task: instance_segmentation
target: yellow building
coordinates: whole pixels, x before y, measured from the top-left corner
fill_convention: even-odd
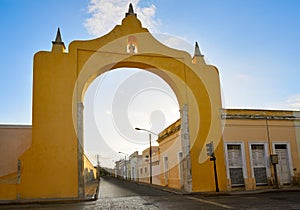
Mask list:
[[[183,188],[182,166],[182,149],[180,133],[181,122],[182,121],[178,120],[160,133],[157,141],[159,144],[159,152],[160,168],[161,174],[160,172],[161,185],[166,186],[172,188],[176,188],[180,189]]]
[[[300,116],[300,112],[267,110],[233,109],[222,109],[221,113],[223,132],[223,141],[220,143],[224,144],[224,157],[226,162],[227,186],[227,191],[238,190],[254,190],[262,188],[277,187],[274,171],[274,166],[271,162],[270,156],[276,154],[278,158],[278,164],[276,164],[277,179],[278,187],[284,186],[291,186],[300,184]],[[181,172],[182,164],[181,160],[182,156],[181,151],[180,119],[159,134],[159,146],[161,166],[161,181],[162,185],[178,189],[182,188],[182,179]]]

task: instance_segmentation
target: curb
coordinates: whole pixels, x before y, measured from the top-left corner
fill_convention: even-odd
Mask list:
[[[125,180],[123,181],[127,181],[135,183],[135,184],[144,186],[153,188],[158,189],[163,191],[168,192],[179,195],[188,195],[189,193],[185,191],[178,189],[165,187],[163,186],[152,184],[147,183],[143,182],[139,182],[131,180]]]
[[[283,189],[268,189],[260,190],[242,191],[234,191],[228,192],[230,191],[216,192],[193,192],[188,194],[193,195],[198,195],[206,197],[221,196],[228,196],[245,195],[253,195],[257,194],[257,195],[261,194],[270,193],[290,192],[300,192],[300,188],[287,188]]]
[[[84,199],[76,198],[65,198],[67,199],[61,198],[63,199],[52,199],[28,200],[4,200],[0,201],[0,208],[1,206],[10,205],[18,205],[35,204],[51,204],[55,203],[57,204],[74,203],[94,201],[93,200],[92,198],[82,198]]]
[[[300,192],[300,188],[298,187],[291,187],[275,189],[271,189],[269,188],[256,190],[246,191],[230,191],[210,192],[187,192],[183,190],[172,188],[162,186],[143,182],[139,182],[131,180],[122,180],[125,181],[132,182],[136,184],[153,188],[172,193],[178,195],[198,195],[206,197],[221,196],[226,196],[245,195],[249,195],[269,193],[291,192]]]

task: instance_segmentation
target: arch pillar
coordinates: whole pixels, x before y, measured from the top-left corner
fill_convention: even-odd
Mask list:
[[[181,123],[181,141],[183,157],[183,166],[182,170],[183,174],[183,187],[185,191],[190,192],[192,191],[192,180],[191,165],[190,146],[190,139],[189,128],[188,109],[188,105],[184,104],[182,108],[180,109]]]
[[[78,197],[82,198],[85,196],[84,187],[84,106],[83,102],[77,102],[77,136],[78,140],[77,149],[78,156],[77,154],[78,172]]]

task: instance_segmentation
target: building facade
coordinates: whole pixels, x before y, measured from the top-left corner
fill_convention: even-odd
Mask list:
[[[19,198],[18,193],[19,195],[18,186],[22,180],[20,176],[22,169],[20,158],[32,145],[32,125],[0,125],[0,189],[0,200],[18,200]],[[85,184],[96,179],[97,171],[91,162],[85,154],[83,160],[83,164],[84,170],[83,169],[84,184]],[[57,174],[61,174],[61,171],[56,171]],[[9,191],[6,189],[10,189]]]
[[[128,166],[129,171],[130,179],[134,181],[138,181],[138,160],[141,156],[138,153],[138,151],[136,151],[130,155],[129,158],[129,168]]]
[[[240,190],[254,190],[264,188],[300,185],[300,158],[299,154],[300,138],[300,112],[267,110],[223,109],[221,111],[222,126],[223,131],[221,144],[224,144],[224,152],[227,176],[227,191]],[[159,145],[161,168],[161,185],[173,188],[181,189],[183,177],[181,172],[182,166],[181,140],[180,129],[181,121],[178,120],[160,133],[158,141]],[[271,155],[276,156],[278,160],[276,164],[271,163]],[[276,167],[277,179],[275,178],[274,169]]]
[[[227,190],[239,189],[252,190],[267,186],[274,186],[278,183],[279,186],[286,185],[299,184],[300,171],[299,154],[299,137],[297,133],[299,129],[299,112],[285,111],[258,110],[222,109],[223,137],[226,163],[227,177]],[[275,165],[271,162],[271,155],[277,155],[279,161]],[[276,181],[274,171],[274,166],[276,167],[277,177]]]
[[[0,180],[0,184],[9,185],[16,184],[20,182],[20,169],[21,171],[19,157],[31,146],[32,130],[32,126],[28,125],[0,125]],[[7,199],[16,195],[7,195]],[[0,195],[2,189],[0,185]]]
[[[181,147],[182,149],[180,131],[181,124],[181,120],[177,120],[177,121],[168,127],[159,134],[158,142],[159,144],[159,152],[160,168],[161,174],[160,172],[161,185],[180,189],[183,187],[182,166],[182,154]]]
[[[137,170],[138,181],[148,183],[150,183],[150,157],[149,148],[146,148],[139,157],[138,161]],[[152,146],[152,184],[160,185],[159,173],[160,169],[159,171],[158,149],[158,146]]]

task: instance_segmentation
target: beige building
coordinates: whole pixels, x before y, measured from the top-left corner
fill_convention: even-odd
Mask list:
[[[182,149],[181,143],[180,130],[181,122],[182,121],[178,120],[160,133],[157,141],[159,144],[159,151],[160,169],[160,173],[161,185],[179,189],[183,187],[183,179],[181,171],[182,171],[182,154],[181,147]]]
[[[300,173],[299,150],[299,146],[300,142],[299,133],[300,112],[264,110],[223,109],[221,114],[223,127],[223,137],[226,160],[227,178],[227,186],[228,190],[240,189],[253,190],[263,187],[268,187],[276,185],[274,173],[274,168],[270,158],[271,154],[277,154],[278,158],[278,163],[276,167],[279,186],[286,185],[299,184]]]
[[[137,176],[136,180],[140,182],[150,183],[150,157],[149,148],[146,148],[142,153],[142,155],[138,155],[136,170],[136,174]],[[159,146],[152,146],[152,184],[160,185],[160,180],[159,176],[160,172],[159,164],[158,147]]]
[[[224,144],[224,149],[227,178],[227,191],[238,190],[254,190],[264,188],[276,187],[276,180],[274,174],[274,165],[271,163],[270,156],[276,154],[278,159],[278,164],[276,164],[277,180],[279,187],[286,186],[300,185],[300,112],[267,110],[233,109],[223,109],[221,112],[222,126],[223,130],[222,133],[223,139],[220,143]],[[180,142],[180,128],[181,122],[178,120],[160,133],[158,139],[160,155],[161,185],[179,189],[182,188],[182,155]]]
[[[19,182],[20,169],[19,158],[31,145],[32,131],[32,125],[0,125],[0,179],[0,183],[15,184]]]
[[[21,171],[23,170],[20,158],[32,145],[32,125],[0,125],[0,184],[9,186],[13,193],[11,194],[4,190],[6,189],[0,187],[0,194],[4,194],[10,198],[14,198],[19,193],[17,186],[22,182]],[[96,170],[88,158],[84,155],[83,161],[84,171],[83,170],[84,178],[84,183],[90,182],[96,178]],[[4,200],[1,197],[0,200]]]

